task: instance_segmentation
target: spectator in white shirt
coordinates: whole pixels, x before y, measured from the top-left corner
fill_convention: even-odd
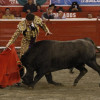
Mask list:
[[[65,15],[64,17],[64,12],[60,10],[59,12],[58,10],[58,17],[54,18],[57,19],[66,19]]]

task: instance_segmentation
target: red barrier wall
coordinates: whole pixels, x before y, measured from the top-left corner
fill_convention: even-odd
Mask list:
[[[40,33],[37,39],[38,40],[45,40],[43,39],[50,40],[59,40],[63,41],[68,40],[78,39],[80,38],[89,37],[94,40],[96,44],[100,46],[100,21],[88,19],[88,20],[81,19],[81,21],[77,20],[79,21],[75,20],[77,21],[74,20],[74,21],[69,20],[71,21],[66,20],[68,21],[47,21],[46,23],[48,27],[53,34],[49,36],[45,36],[45,32],[40,29]],[[17,23],[18,25],[19,21],[0,21],[0,46],[4,46],[6,45],[8,41],[14,33],[17,27]],[[16,42],[16,44],[15,42],[16,46],[20,46],[20,42],[22,37],[21,35]]]

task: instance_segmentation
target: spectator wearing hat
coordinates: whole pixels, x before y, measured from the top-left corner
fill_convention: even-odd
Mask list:
[[[72,4],[70,8],[69,7],[69,12],[81,12],[82,11],[81,8],[80,8],[78,3],[76,2],[72,2]]]
[[[45,11],[42,15],[42,19],[54,19],[54,14],[52,13],[53,11],[54,10],[50,7],[49,7],[46,12]]]

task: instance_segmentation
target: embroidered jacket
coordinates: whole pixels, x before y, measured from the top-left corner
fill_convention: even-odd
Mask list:
[[[15,41],[18,37],[21,33],[22,35],[24,31],[27,30],[25,33],[25,34],[24,38],[29,41],[31,40],[31,37],[36,37],[39,32],[39,25],[45,32],[49,32],[49,30],[45,24],[46,23],[43,23],[41,18],[37,16],[35,16],[33,23],[33,25],[35,29],[33,30],[31,30],[31,28],[27,26],[26,25],[26,20],[19,22],[18,27],[17,25],[17,30],[16,31],[12,37],[9,41],[7,45],[8,46],[15,42]]]

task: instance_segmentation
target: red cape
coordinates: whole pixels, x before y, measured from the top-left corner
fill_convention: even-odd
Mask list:
[[[7,48],[7,49],[3,51],[0,55],[0,87],[4,87],[3,88],[7,86],[13,85],[14,83],[18,83],[20,81],[20,77],[18,63],[20,61],[16,52],[14,45],[13,44],[10,46],[11,50]]]

